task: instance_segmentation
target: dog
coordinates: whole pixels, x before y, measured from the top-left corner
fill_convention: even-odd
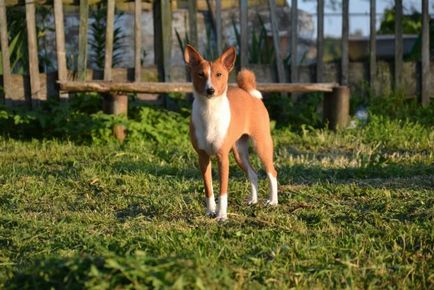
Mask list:
[[[215,61],[209,61],[203,58],[199,52],[188,44],[184,51],[184,61],[190,70],[193,86],[194,96],[190,126],[190,136],[191,142],[199,158],[199,165],[204,183],[207,207],[206,213],[210,216],[216,216],[217,221],[227,221],[228,191],[229,165],[229,157],[231,150],[237,163],[247,175],[251,186],[251,191],[248,204],[256,204],[258,200],[258,179],[257,174],[249,162],[249,140],[253,142],[254,148],[264,167],[270,183],[270,194],[266,204],[271,205],[278,205],[277,174],[273,164],[273,141],[271,136],[269,114],[262,101],[262,95],[256,88],[256,79],[254,73],[245,69],[240,71],[237,77],[238,87],[229,87],[228,82],[229,74],[234,68],[236,57],[236,49],[230,46]],[[217,156],[220,188],[217,206],[216,204],[212,184],[211,160],[213,156]]]

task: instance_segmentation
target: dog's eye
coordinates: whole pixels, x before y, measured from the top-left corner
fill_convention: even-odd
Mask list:
[[[217,77],[221,77],[222,75],[222,73],[217,73],[216,75]]]
[[[205,77],[205,76],[204,72],[200,72],[197,74],[201,77]]]

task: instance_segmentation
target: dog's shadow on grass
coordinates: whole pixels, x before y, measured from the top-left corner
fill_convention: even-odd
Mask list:
[[[161,165],[162,164],[145,163],[141,161],[118,161],[111,165],[112,171],[119,174],[129,174],[134,173],[147,174],[157,176],[181,176],[187,178],[191,178],[196,179],[201,178],[199,170],[196,168],[173,166],[167,164]]]
[[[167,164],[162,165],[160,164],[145,163],[140,161],[118,161],[111,165],[112,171],[119,174],[129,174],[134,173],[147,174],[155,176],[180,177],[197,180],[202,180],[202,177],[199,168],[196,164],[190,167],[186,166],[184,167],[174,166]],[[230,166],[230,178],[247,178],[244,172],[236,165],[234,164]],[[218,180],[217,167],[216,162],[213,162],[213,179]]]

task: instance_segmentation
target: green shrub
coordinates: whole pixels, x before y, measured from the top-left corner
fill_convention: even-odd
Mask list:
[[[142,105],[132,105],[130,109],[131,113],[129,120],[122,116],[107,115],[101,112],[102,102],[98,94],[76,95],[67,102],[49,101],[40,108],[32,110],[20,107],[10,108],[0,107],[0,134],[5,136],[28,139],[37,138],[53,138],[70,140],[80,143],[92,142],[99,143],[115,142],[112,132],[113,125],[121,124],[126,127],[128,134],[128,141],[137,142],[143,140],[159,143],[163,143],[169,140],[177,144],[183,143],[188,135],[188,118],[180,114],[163,109]]]

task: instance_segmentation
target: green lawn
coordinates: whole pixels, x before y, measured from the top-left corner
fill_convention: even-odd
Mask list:
[[[369,288],[434,289],[434,131],[432,127],[404,121],[393,121],[374,116],[368,126],[337,133],[316,129],[304,129],[297,133],[281,129],[274,130],[276,165],[278,172],[280,203],[278,207],[263,206],[268,190],[264,172],[260,171],[260,204],[247,207],[249,185],[244,175],[233,163],[231,169],[229,200],[229,221],[221,224],[206,216],[202,181],[196,166],[196,157],[186,137],[174,145],[169,138],[157,141],[136,141],[123,144],[79,145],[73,142],[41,140],[25,141],[0,137],[0,288],[19,289],[97,289],[190,288],[205,289]]]

